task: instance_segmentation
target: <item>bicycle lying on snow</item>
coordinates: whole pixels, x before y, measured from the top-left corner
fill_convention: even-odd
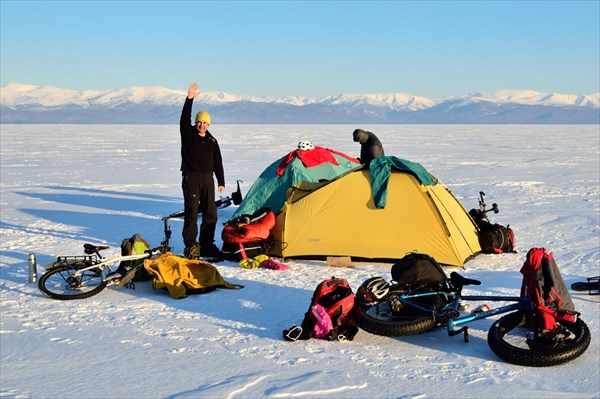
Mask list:
[[[571,323],[560,323],[560,328],[549,333],[541,328],[538,319],[539,313],[528,297],[491,296],[485,295],[462,295],[463,287],[470,285],[481,285],[480,281],[464,277],[453,271],[449,280],[439,289],[420,292],[410,291],[394,281],[388,283],[381,277],[374,277],[365,281],[357,290],[353,311],[357,325],[364,330],[373,334],[392,337],[413,335],[446,325],[449,337],[463,333],[465,342],[468,342],[468,323],[493,316],[506,314],[493,323],[487,335],[487,341],[492,351],[503,360],[518,365],[541,367],[557,365],[568,362],[583,354],[590,344],[591,336],[588,326],[578,317]],[[502,302],[512,302],[510,304],[471,314],[461,315],[459,307],[469,301]]]
[[[156,253],[164,253],[168,250],[163,246],[151,249],[142,254],[138,254],[105,258],[99,252],[109,248],[109,246],[98,246],[87,243],[84,245],[84,256],[59,256],[56,261],[46,267],[47,271],[41,276],[38,282],[39,289],[50,298],[62,300],[82,299],[90,297],[99,293],[109,285],[124,286],[132,280],[138,268],[142,267],[142,263],[129,270],[126,276],[113,277],[115,269],[123,262],[139,261],[150,258]]]
[[[98,294],[109,285],[115,285],[119,287],[125,286],[134,278],[135,274],[143,265],[143,260],[151,258],[154,254],[170,252],[172,249],[170,245],[171,230],[168,224],[169,219],[182,217],[185,211],[181,210],[163,218],[165,236],[160,246],[146,251],[142,254],[124,255],[105,259],[99,252],[109,248],[109,246],[99,246],[88,243],[83,244],[85,256],[58,256],[56,261],[46,266],[46,271],[38,281],[38,287],[43,293],[51,298],[61,300],[84,299]],[[222,197],[214,203],[218,209],[224,208],[233,204],[239,205],[242,200],[240,185],[241,180],[237,180],[237,190],[227,197]],[[118,266],[125,262],[132,262],[138,265],[130,268],[125,276],[115,274]]]

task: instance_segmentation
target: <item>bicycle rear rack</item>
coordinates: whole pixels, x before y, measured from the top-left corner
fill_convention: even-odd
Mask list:
[[[93,264],[98,262],[98,257],[95,255],[84,255],[80,256],[58,256],[56,261],[49,264],[45,266],[46,271],[56,267],[67,266],[74,263],[89,263]]]

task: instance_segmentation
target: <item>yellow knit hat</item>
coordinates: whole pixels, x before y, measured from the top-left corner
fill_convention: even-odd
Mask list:
[[[211,118],[209,113],[205,111],[201,111],[196,114],[195,122],[197,123],[201,121],[207,122],[209,125],[211,122]]]

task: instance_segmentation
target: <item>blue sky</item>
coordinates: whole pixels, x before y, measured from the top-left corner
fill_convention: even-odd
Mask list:
[[[198,81],[202,91],[220,91],[261,96],[324,96],[339,93],[359,94],[401,92],[433,98],[502,89],[527,89],[573,94],[588,94],[600,91],[600,1],[223,1],[22,1],[0,0],[1,84],[25,83],[79,90],[88,89],[108,90],[131,86],[162,86],[174,89],[186,89],[189,82]]]

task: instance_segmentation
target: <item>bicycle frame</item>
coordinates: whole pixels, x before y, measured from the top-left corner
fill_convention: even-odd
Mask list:
[[[526,297],[496,296],[458,295],[456,300],[453,304],[453,309],[457,310],[459,305],[460,300],[469,301],[503,302],[514,302],[514,303],[493,308],[489,310],[458,317],[453,319],[449,319],[447,325],[448,335],[453,336],[464,332],[466,341],[468,337],[467,327],[462,327],[455,331],[456,327],[465,325],[471,322],[493,316],[510,312],[517,310],[525,310],[532,309],[531,301]]]
[[[474,321],[518,310],[528,310],[533,308],[531,302],[528,297],[473,295],[462,295],[461,290],[457,292],[443,291],[429,292],[414,294],[399,295],[397,299],[404,304],[418,309],[427,312],[432,310],[411,300],[414,299],[437,295],[443,296],[449,299],[445,305],[439,309],[433,309],[433,316],[436,320],[440,320],[447,326],[448,336],[454,336],[464,332],[465,341],[468,341],[468,329],[465,325]],[[512,304],[500,306],[489,310],[470,314],[464,316],[460,316],[459,307],[462,301],[508,302],[513,302]]]
[[[76,271],[73,275],[77,277],[81,275],[85,271],[100,268],[101,271],[102,281],[107,281],[108,274],[112,272],[111,266],[110,265],[124,261],[130,261],[149,258],[151,255],[151,253],[145,253],[143,254],[138,254],[121,256],[110,258],[99,258],[103,260],[101,261],[80,269]]]

